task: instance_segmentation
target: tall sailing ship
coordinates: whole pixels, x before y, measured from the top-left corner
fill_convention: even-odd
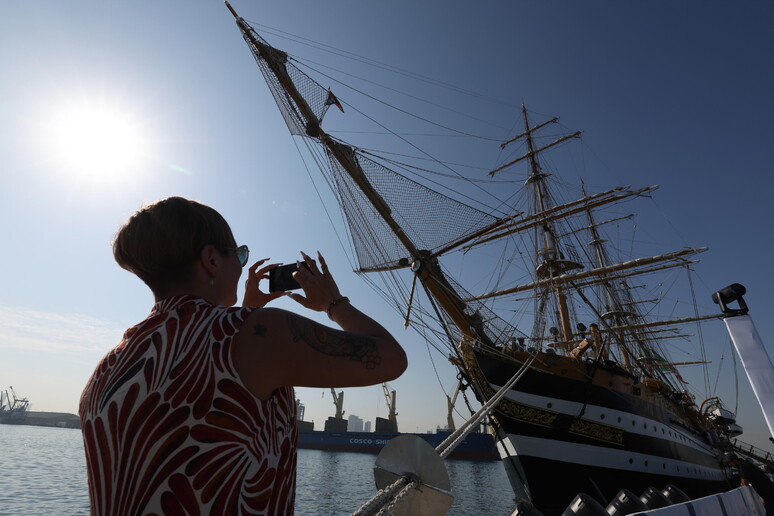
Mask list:
[[[642,299],[638,292],[644,275],[681,270],[688,275],[695,256],[706,248],[689,248],[669,253],[618,260],[603,232],[634,215],[600,218],[607,208],[650,195],[657,187],[620,187],[592,193],[580,186],[576,198],[564,198],[553,188],[560,182],[544,168],[543,152],[581,135],[567,134],[546,145],[538,143],[540,131],[557,123],[555,118],[534,125],[526,108],[522,110],[523,130],[501,146],[523,145],[526,153],[488,172],[493,178],[520,163],[527,171],[523,187],[489,209],[439,192],[396,171],[392,160],[358,149],[322,129],[323,118],[332,105],[342,106],[334,94],[304,73],[288,54],[271,46],[226,3],[255,59],[291,133],[308,143],[341,208],[360,273],[375,274],[382,282],[371,281],[385,299],[392,301],[413,328],[447,354],[482,404],[528,362],[527,372],[495,409],[491,421],[516,498],[527,498],[548,515],[563,511],[580,490],[610,500],[623,487],[636,493],[673,484],[693,498],[728,489],[728,474],[720,457],[740,428],[715,397],[700,403],[689,394],[665,343],[680,334],[677,325],[720,317],[713,315],[653,319],[650,315],[657,300]],[[479,250],[485,256],[478,261],[468,258]],[[476,280],[467,288],[461,275]],[[525,200],[523,209],[514,205],[517,198]]]

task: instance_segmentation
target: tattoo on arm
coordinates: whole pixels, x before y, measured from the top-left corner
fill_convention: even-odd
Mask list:
[[[318,352],[325,355],[346,358],[363,363],[367,369],[373,369],[380,364],[381,359],[377,349],[376,339],[331,329],[295,315],[289,312],[286,318],[294,341],[302,341]]]

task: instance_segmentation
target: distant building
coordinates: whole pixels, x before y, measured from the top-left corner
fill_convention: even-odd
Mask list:
[[[364,431],[367,432],[371,432],[371,421],[368,421],[364,423]]]
[[[354,432],[363,432],[363,420],[355,415],[350,415],[348,419],[347,431]]]

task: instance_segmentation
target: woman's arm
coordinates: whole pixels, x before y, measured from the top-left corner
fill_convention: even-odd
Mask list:
[[[287,385],[313,387],[345,387],[371,385],[395,379],[406,370],[407,364],[405,352],[393,337],[378,323],[357,309],[341,296],[322,256],[318,255],[322,269],[321,271],[308,256],[304,255],[309,270],[302,267],[294,276],[304,289],[305,296],[288,294],[306,308],[318,311],[326,311],[333,322],[340,326],[341,330],[333,329],[288,311],[277,309],[260,309],[250,314],[235,340],[234,357],[237,371],[245,385],[259,398],[265,399],[278,387]]]

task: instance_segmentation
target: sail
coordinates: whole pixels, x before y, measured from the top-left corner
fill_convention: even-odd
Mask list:
[[[735,348],[741,359],[745,370],[755,395],[758,400],[771,435],[774,436],[774,367],[752,320],[748,315],[742,315],[723,319],[724,320]]]

